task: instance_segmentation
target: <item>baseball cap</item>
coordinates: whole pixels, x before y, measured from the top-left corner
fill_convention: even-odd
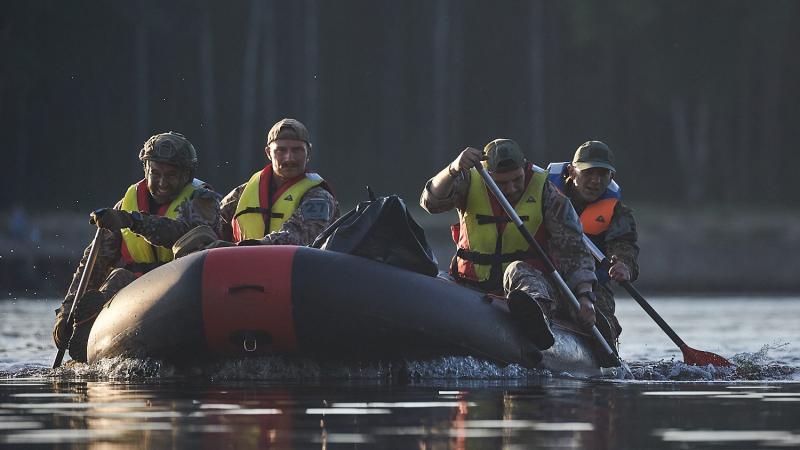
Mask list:
[[[484,148],[484,153],[487,159],[482,163],[489,173],[499,172],[498,173],[511,171],[525,166],[526,160],[519,146],[515,141],[508,139],[495,139],[487,144]]]
[[[276,123],[268,132],[267,141],[267,145],[278,139],[289,139],[303,141],[310,145],[309,133],[305,125],[296,119],[284,118]]]
[[[572,163],[573,166],[580,170],[583,170],[596,167],[605,168],[615,172],[614,161],[614,156],[608,145],[600,141],[587,141],[576,150]]]

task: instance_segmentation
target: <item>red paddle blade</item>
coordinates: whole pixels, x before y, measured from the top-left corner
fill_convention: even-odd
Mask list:
[[[733,364],[729,361],[721,356],[710,352],[701,351],[685,346],[681,348],[685,363],[692,365],[703,366],[710,364],[717,366],[732,366]]]

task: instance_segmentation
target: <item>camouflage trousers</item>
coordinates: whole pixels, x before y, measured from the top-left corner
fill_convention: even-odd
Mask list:
[[[104,293],[106,298],[109,299],[126,286],[136,279],[135,273],[123,268],[117,268],[112,271],[99,289],[100,291]]]
[[[71,358],[77,361],[85,362],[88,337],[96,317],[102,309],[105,303],[124,287],[131,283],[136,277],[132,272],[123,268],[117,268],[112,271],[100,287],[99,292],[88,291],[76,306],[72,324],[66,323],[72,304],[73,299],[69,298],[63,302],[61,307],[57,312],[56,322],[54,327],[53,336],[57,347],[62,348],[67,344],[66,338],[70,335],[68,348]]]
[[[615,315],[615,303],[614,294],[609,285],[604,283],[599,285],[594,291],[597,299],[595,306],[598,311],[603,314],[610,323],[617,337],[621,334],[622,328]]]
[[[536,299],[546,316],[551,319],[557,317],[575,320],[577,312],[569,301],[552,283],[543,272],[522,261],[515,261],[508,266],[503,277],[503,287],[506,294],[514,290],[521,290]],[[597,299],[595,307],[610,323],[614,341],[622,329],[614,315],[615,305],[613,293],[607,286],[601,285],[595,292]],[[605,328],[601,326],[601,331]]]

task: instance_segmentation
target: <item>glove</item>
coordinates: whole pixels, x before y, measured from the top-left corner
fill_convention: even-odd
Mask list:
[[[261,240],[253,239],[247,239],[241,241],[236,244],[238,246],[254,246],[263,245]]]
[[[102,208],[92,212],[90,215],[90,223],[100,228],[116,231],[124,228],[128,228],[132,226],[133,222],[131,214],[125,211],[109,208]]]
[[[62,303],[61,307],[56,311],[57,313],[56,321],[53,330],[53,339],[58,349],[65,350],[68,342],[67,341],[72,334],[73,330],[73,326],[71,322],[68,322],[68,317],[74,297],[74,295],[68,295]]]

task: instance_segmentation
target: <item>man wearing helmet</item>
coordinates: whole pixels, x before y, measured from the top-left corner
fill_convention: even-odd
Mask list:
[[[145,178],[129,187],[124,196],[113,208],[105,208],[92,212],[90,221],[102,230],[98,236],[99,251],[86,292],[75,307],[72,324],[66,321],[90,252],[88,246],[61,306],[58,310],[53,335],[57,347],[62,349],[69,345],[69,353],[73,360],[86,361],[86,345],[90,329],[105,302],[138,276],[174,259],[171,248],[175,242],[193,228],[204,225],[217,232],[220,226],[219,213],[219,195],[203,182],[193,177],[197,168],[197,156],[194,147],[183,135],[171,131],[151,136],[138,154],[143,166]]]
[[[339,216],[339,206],[330,188],[322,177],[306,170],[311,146],[308,129],[296,119],[285,118],[276,123],[269,131],[265,151],[269,163],[251,177],[249,181],[237,187],[226,196],[221,202],[222,239],[238,243],[244,241],[248,244],[281,245],[307,245],[313,242],[314,238]],[[211,246],[226,245],[219,241]]]

